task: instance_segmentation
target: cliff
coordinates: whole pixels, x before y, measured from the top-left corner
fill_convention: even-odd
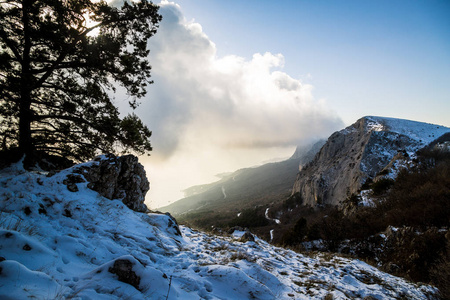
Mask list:
[[[339,205],[347,198],[359,191],[366,180],[375,178],[377,174],[399,157],[399,152],[402,157],[413,158],[417,150],[429,144],[450,130],[450,128],[431,124],[399,119],[368,116],[360,119],[352,125],[331,135],[314,159],[299,172],[293,187],[292,194],[297,194],[301,196],[305,205]]]

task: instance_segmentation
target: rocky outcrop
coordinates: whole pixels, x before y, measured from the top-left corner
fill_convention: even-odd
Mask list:
[[[109,199],[122,199],[122,202],[131,209],[138,212],[147,212],[148,208],[144,203],[146,194],[150,188],[150,185],[143,167],[138,161],[137,157],[133,155],[128,155],[117,157],[111,154],[97,157],[94,163],[86,166],[79,167],[76,171],[84,176],[88,182],[88,187],[103,196]]]
[[[247,242],[254,242],[255,240],[254,236],[250,233],[252,232],[247,231],[240,237],[239,241],[244,243]]]
[[[303,200],[303,204],[314,206],[324,204],[336,205],[340,206],[344,200],[359,192],[363,184],[369,179],[373,180],[377,175],[381,171],[400,153],[404,156],[412,156],[419,149],[429,142],[450,129],[434,125],[405,120],[376,117],[365,117],[360,119],[354,124],[342,130],[331,135],[312,162],[303,167],[298,174],[294,184],[292,194],[298,194]]]
[[[140,286],[139,288],[141,278],[137,275],[133,269],[134,264],[135,263],[131,261],[126,259],[117,259],[116,261],[115,259],[113,266],[108,269],[109,272],[113,274],[117,275],[119,281],[129,284],[136,288],[138,290],[140,290]]]

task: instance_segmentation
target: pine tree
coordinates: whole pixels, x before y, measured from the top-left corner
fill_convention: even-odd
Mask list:
[[[151,67],[147,59],[149,52],[146,41],[156,33],[161,17],[158,13],[158,6],[146,0],[135,2],[125,2],[121,8],[110,6],[104,1],[78,0],[0,0],[0,148],[32,156],[36,153],[46,153],[79,161],[88,159],[100,152],[126,152],[133,151],[141,154],[151,151],[150,138],[151,132],[134,113],[122,118],[112,100],[117,85],[126,88],[132,109],[137,107],[139,98],[145,95],[147,85],[152,83],[150,76]]]

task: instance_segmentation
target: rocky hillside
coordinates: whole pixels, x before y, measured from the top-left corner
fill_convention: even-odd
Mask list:
[[[126,164],[121,158],[101,157],[94,161],[55,173],[31,172],[25,171],[20,162],[0,171],[0,299],[288,299],[429,299],[434,297],[436,289],[426,285],[413,284],[382,272],[362,262],[327,254],[306,256],[285,249],[274,247],[252,235],[240,231],[225,237],[210,236],[178,225],[170,215],[140,212],[142,207],[123,200],[130,194],[116,179],[135,182],[140,194],[147,189],[147,184],[133,172],[127,172]],[[113,174],[109,181],[101,180],[107,174]]]
[[[417,150],[427,145],[449,131],[450,129],[442,126],[398,119],[368,116],[360,119],[354,124],[330,136],[326,143],[312,161],[299,172],[293,188],[292,193],[300,196],[304,204],[313,206],[323,204],[339,205],[345,200],[353,195],[358,193],[362,185],[369,180],[374,180],[376,176],[388,166],[396,166],[395,161],[401,159],[407,161],[413,159]]]

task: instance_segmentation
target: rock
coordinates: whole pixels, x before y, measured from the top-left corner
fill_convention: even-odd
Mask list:
[[[213,226],[211,230],[211,232],[215,235],[223,235],[224,233],[222,229],[221,228],[215,227]]]
[[[114,263],[114,265],[108,269],[109,272],[118,276],[118,280],[125,283],[129,284],[136,288],[138,290],[140,290],[139,286],[140,284],[140,277],[136,275],[136,274],[133,270],[133,262],[130,261],[126,259],[117,259]]]
[[[320,205],[326,205],[341,206],[343,201],[355,194],[357,194],[366,180],[375,178],[393,159],[400,151],[413,152],[423,146],[422,142],[409,136],[395,132],[388,126],[389,122],[388,118],[368,117],[360,118],[355,124],[331,135],[314,159],[301,170],[298,174],[292,190],[292,195],[299,193],[305,205],[313,206]]]
[[[231,228],[227,231],[228,234],[232,234],[236,231],[242,231],[246,230],[242,227],[238,226],[235,226]]]
[[[167,215],[169,217],[168,222],[168,227],[173,229],[175,231],[175,235],[181,236],[182,235],[177,222],[175,218],[168,212],[166,212],[165,215]]]
[[[248,231],[246,231],[239,240],[241,242],[247,242],[249,241],[254,242],[255,240],[254,236]]]
[[[51,177],[55,175],[57,172],[55,170],[51,170],[47,173],[47,177]]]
[[[63,184],[65,184],[66,185],[68,190],[72,192],[78,192],[78,188],[76,184],[77,183],[81,183],[86,181],[79,175],[75,174],[68,174],[66,178],[66,179],[63,180]]]
[[[32,212],[29,206],[28,206],[24,208],[24,211],[25,215],[29,216],[31,213]]]
[[[76,184],[72,183],[67,183],[66,186],[67,184],[67,189],[72,192],[78,192],[79,190]]]
[[[123,203],[133,210],[139,212],[147,212],[148,208],[144,203],[146,194],[150,188],[150,185],[143,167],[138,161],[137,157],[133,155],[128,155],[117,157],[111,154],[97,158],[98,163],[90,166],[78,168],[77,172],[84,175],[88,182],[88,188],[98,192],[101,195],[109,199],[121,199]]]
[[[63,214],[62,215],[66,217],[71,218],[72,216],[72,214],[70,210],[66,209],[65,209]]]

